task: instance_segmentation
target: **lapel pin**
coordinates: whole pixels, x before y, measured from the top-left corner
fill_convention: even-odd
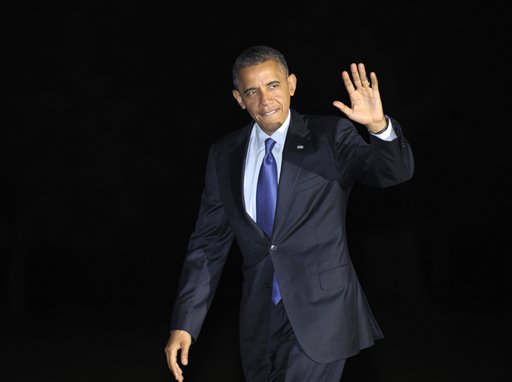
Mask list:
[[[297,145],[297,149],[304,149],[304,146],[302,145]]]

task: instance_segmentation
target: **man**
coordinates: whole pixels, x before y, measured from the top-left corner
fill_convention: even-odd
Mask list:
[[[227,135],[212,145],[209,154],[199,214],[194,231],[191,236],[172,317],[170,337],[165,349],[170,369],[178,381],[183,381],[183,374],[178,362],[178,352],[182,364],[187,366],[190,344],[197,339],[232,244],[235,238],[243,256],[243,288],[240,312],[240,342],[243,371],[247,381],[339,381],[347,358],[372,345],[383,336],[365,298],[348,253],[345,222],[345,214],[350,192],[355,182],[382,188],[398,184],[411,179],[414,169],[412,152],[397,121],[384,115],[375,72],[368,77],[363,64],[351,64],[351,76],[344,70],[342,78],[352,106],[334,100],[333,105],[348,117],[304,115],[289,107],[297,85],[296,75],[290,74],[284,55],[267,45],[247,48],[236,60],[233,67],[234,97],[242,109],[246,109],[253,120],[248,125]],[[367,139],[360,135],[350,120],[365,126],[369,132]],[[265,180],[271,181],[266,186],[259,183]]]

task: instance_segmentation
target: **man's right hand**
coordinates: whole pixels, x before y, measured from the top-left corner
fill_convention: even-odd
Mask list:
[[[185,366],[188,365],[188,354],[190,346],[192,342],[192,336],[187,332],[183,330],[172,330],[169,339],[165,348],[168,366],[177,381],[181,382],[184,380],[183,373],[178,363],[178,351],[180,351],[180,360],[181,364]]]

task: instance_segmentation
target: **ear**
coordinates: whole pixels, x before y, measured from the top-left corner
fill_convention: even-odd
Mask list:
[[[234,97],[242,109],[244,109],[246,108],[241,96],[241,95],[238,90],[236,90],[236,89],[232,91],[232,93]]]
[[[297,84],[297,78],[292,72],[288,77],[288,84],[290,95],[291,96],[293,96],[295,93],[296,88]]]

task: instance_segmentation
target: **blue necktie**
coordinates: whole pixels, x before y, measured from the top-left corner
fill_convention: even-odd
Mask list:
[[[265,142],[265,152],[258,179],[256,201],[256,221],[258,225],[270,238],[272,233],[276,206],[278,184],[277,181],[277,168],[275,159],[272,153],[272,149],[276,142],[272,138],[267,138]],[[275,305],[280,301],[281,297],[275,271],[274,274],[272,296],[272,301]]]

